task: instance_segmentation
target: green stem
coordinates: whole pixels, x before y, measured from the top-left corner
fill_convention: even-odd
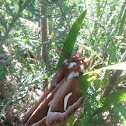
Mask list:
[[[102,13],[100,17],[100,21],[101,21],[105,8],[107,4],[107,0],[106,0],[104,5]]]
[[[98,19],[99,19],[100,13],[100,0],[96,0],[96,14]],[[96,22],[95,21],[94,28],[94,35],[96,38],[97,33],[99,28]],[[92,43],[93,45],[95,44],[93,43]]]
[[[11,30],[13,26],[17,20],[20,16],[22,12],[27,6],[30,2],[32,0],[26,0],[22,7],[18,10],[18,12],[14,18],[13,16],[13,19],[9,25],[9,27],[5,33],[4,37],[3,42],[8,38],[9,33]]]
[[[113,74],[109,79],[109,81],[106,88],[101,97],[103,97],[108,94],[109,94],[113,87],[114,86],[117,84],[118,80],[120,80],[119,78],[123,71],[124,70],[116,70]],[[126,50],[122,56],[121,62],[122,62],[126,61]],[[121,80],[126,79],[124,78],[126,77],[122,78],[121,79]]]
[[[106,95],[110,93],[113,87],[120,83],[120,82],[124,82],[126,80],[126,76],[122,77],[120,78],[122,79],[119,79],[114,82],[110,85],[110,83],[107,87],[107,90],[105,90],[104,95]]]
[[[122,18],[123,14],[124,10],[125,12],[126,1],[126,0],[125,0],[121,8],[120,15],[119,13],[118,21],[116,25],[116,29],[114,30],[114,34],[116,34],[119,28],[119,24]]]
[[[120,36],[123,32],[124,27],[126,20],[126,9],[123,16],[123,17],[121,21],[120,28],[119,26],[119,31],[118,35]]]
[[[70,26],[67,20],[67,18],[66,18],[63,10],[59,3],[58,4],[58,5],[60,9],[65,21],[66,21],[67,25],[69,28],[70,30]]]

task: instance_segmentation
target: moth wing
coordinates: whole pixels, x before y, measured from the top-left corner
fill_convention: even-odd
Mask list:
[[[50,125],[51,124],[55,124],[63,122],[65,120],[76,111],[77,108],[81,105],[83,101],[83,97],[80,91],[78,80],[78,77],[74,77],[72,78],[68,78],[64,79],[64,80],[56,92],[51,102],[51,105],[50,105],[48,113],[46,119],[46,123]]]
[[[29,109],[31,110],[27,113],[22,121],[22,124],[26,124],[25,123],[29,125],[34,123],[42,119],[47,115],[48,109],[48,105],[52,98],[55,92],[60,85],[61,84],[63,79],[64,79],[64,72],[66,68],[63,64],[59,69],[56,74],[53,78],[50,84],[48,85],[50,85],[49,88],[40,99],[37,103],[36,101],[36,103],[32,109]],[[47,99],[48,95],[50,95],[49,99],[48,97]],[[50,93],[53,92],[52,94]],[[44,114],[39,114],[42,113]],[[58,84],[58,87],[57,86]]]
[[[48,105],[52,98],[53,98],[54,92],[53,90],[52,93],[48,90],[40,99],[35,105],[26,115],[22,121],[22,125],[23,124],[27,123],[25,124],[30,125],[37,122],[37,121],[41,120],[47,115],[48,109]]]

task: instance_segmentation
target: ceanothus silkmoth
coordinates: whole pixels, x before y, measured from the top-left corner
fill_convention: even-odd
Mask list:
[[[80,57],[82,49],[82,46],[77,52],[77,54],[72,56],[68,58],[65,55],[61,49],[61,51],[65,58],[65,59],[61,66],[54,77],[53,78],[49,85],[48,89],[46,90],[44,94],[40,99],[34,106],[26,115],[22,121],[22,125],[28,126],[32,125],[33,126],[47,126],[57,124],[59,124],[63,122],[78,109],[78,107],[82,104],[84,100],[82,94],[81,95],[78,79],[79,77],[89,66],[94,57],[94,55],[93,55],[88,59],[83,58],[85,57]]]

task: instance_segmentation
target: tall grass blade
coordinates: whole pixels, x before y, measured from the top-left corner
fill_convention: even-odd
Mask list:
[[[121,21],[121,22],[118,35],[120,36],[122,34],[126,20],[126,9],[123,16],[123,17]]]

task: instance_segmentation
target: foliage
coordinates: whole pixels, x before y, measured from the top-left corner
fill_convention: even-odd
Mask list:
[[[67,56],[71,56],[72,52],[76,39],[77,35],[79,31],[84,18],[86,14],[87,10],[83,11],[82,13],[77,19],[73,25],[67,37],[65,42],[64,43],[63,51],[66,55]],[[59,61],[58,66],[60,66],[64,59],[62,55],[61,54]]]
[[[67,121],[67,125],[76,125],[80,126],[85,124],[86,126],[91,125],[95,125],[99,126],[103,125],[115,125],[119,123],[125,125],[126,121],[125,108],[126,108],[125,101],[125,97],[126,75],[124,70],[120,69],[123,65],[118,63],[121,61],[126,61],[125,51],[126,47],[126,31],[125,27],[126,17],[126,0],[119,1],[111,0],[110,1],[104,0],[101,1],[97,0],[94,1],[90,0],[89,1],[75,0],[71,1],[67,0],[63,1],[55,0],[48,0],[45,5],[48,9],[48,13],[45,18],[48,18],[48,29],[50,37],[45,43],[48,45],[46,49],[48,52],[48,60],[47,64],[44,64],[41,59],[41,48],[42,44],[39,38],[40,28],[38,25],[41,15],[39,10],[40,2],[36,0],[17,0],[19,1],[11,0],[2,0],[0,3],[0,70],[0,114],[1,118],[0,123],[1,125],[3,119],[5,125],[9,125],[18,124],[25,113],[27,108],[32,106],[37,99],[42,95],[44,88],[48,85],[44,85],[44,81],[48,78],[49,82],[55,73],[56,65],[60,60],[58,61],[60,54],[55,45],[60,45],[67,55],[67,50],[71,56],[72,49],[75,55],[79,45],[83,43],[84,50],[82,54],[88,57],[92,54],[96,53],[96,57],[92,64],[93,64],[93,70],[105,67],[105,68],[102,72],[98,71],[91,71],[82,75],[79,79],[81,83],[81,90],[83,94],[85,102],[83,107],[84,111],[80,108],[81,113],[78,119],[74,119],[74,115]],[[112,64],[118,64],[118,65],[107,70],[107,66]],[[77,27],[77,19],[81,20]],[[82,12],[82,18],[78,15]],[[83,12],[87,7],[87,12]],[[82,22],[84,17],[84,23]]]

